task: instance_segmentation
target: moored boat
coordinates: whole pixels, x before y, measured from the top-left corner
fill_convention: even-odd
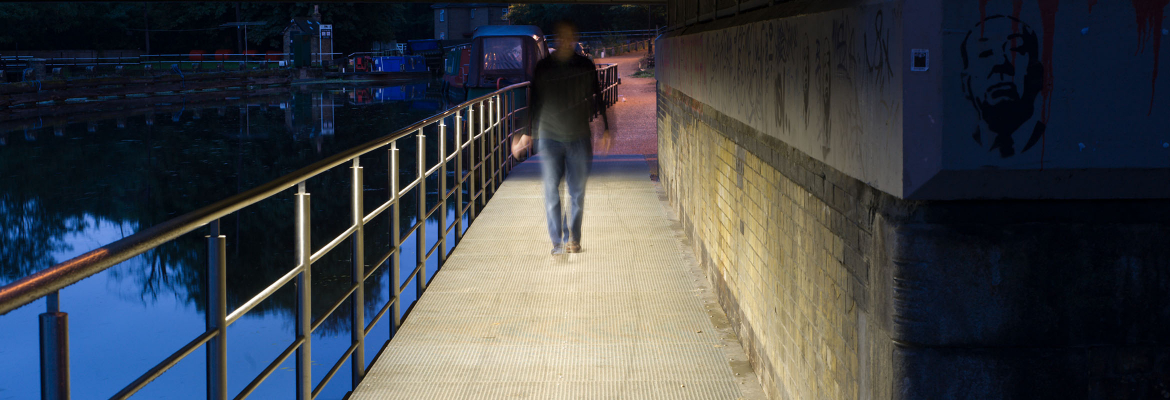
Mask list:
[[[529,81],[534,73],[536,63],[549,55],[543,32],[537,26],[516,26],[490,25],[475,29],[470,45],[457,46],[449,50],[445,59],[444,84],[446,93],[455,101],[462,101],[484,95],[513,84]]]

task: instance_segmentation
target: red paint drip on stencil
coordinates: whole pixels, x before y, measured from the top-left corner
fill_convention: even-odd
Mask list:
[[[1044,82],[1042,88],[1043,103],[1042,120],[1047,124],[1050,114],[1051,98],[1051,94],[1053,87],[1053,70],[1052,59],[1054,44],[1056,13],[1059,6],[1059,0],[1038,0],[1044,33],[1043,32],[1042,55],[1042,61],[1044,69]]]
[[[985,29],[983,26],[982,21],[985,21],[987,17],[987,4],[989,0],[979,0],[980,16],[981,25],[980,23],[981,31],[980,38],[984,38]]]
[[[1098,0],[1088,0],[1088,8],[1090,13],[1092,12],[1092,8],[1097,4]]]
[[[1158,73],[1160,49],[1162,35],[1162,28],[1165,17],[1163,10],[1169,4],[1170,0],[1132,0],[1137,21],[1138,45],[1138,53],[1142,53],[1148,40],[1152,45],[1154,62],[1152,74],[1150,107],[1147,115],[1152,115]]]
[[[1022,0],[1013,0],[1013,11],[1012,15],[1014,19],[1012,21],[1012,30],[1013,34],[1019,34],[1019,20],[1022,8]],[[1012,51],[1012,63],[1014,67],[1016,60],[1016,53]],[[1012,45],[1013,47],[1017,46],[1017,38],[1012,38]]]
[[[1054,79],[1052,57],[1054,45],[1054,41],[1056,14],[1059,7],[1059,0],[1038,0],[1044,33],[1042,53],[1042,61],[1044,72],[1044,79],[1041,91],[1043,98],[1041,120],[1047,125],[1049,120],[1051,108],[1051,99]],[[1040,169],[1043,171],[1046,145],[1046,133],[1042,138]]]

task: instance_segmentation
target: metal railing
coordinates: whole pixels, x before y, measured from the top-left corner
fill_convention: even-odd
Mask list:
[[[629,52],[650,49],[653,43],[653,39],[643,40],[619,45],[604,47],[596,47],[591,49],[595,58],[608,57],[624,54]]]
[[[618,87],[621,82],[617,64],[594,64],[598,75],[598,80],[601,87],[602,97],[602,105],[607,108],[614,105],[619,100],[618,91]],[[604,112],[604,110],[596,110],[599,112]]]
[[[47,299],[47,312],[40,314],[42,399],[69,399],[68,315],[60,310],[59,290],[204,226],[209,226],[206,330],[121,390],[113,398],[126,399],[205,344],[208,399],[227,399],[226,328],[291,281],[296,281],[295,340],[234,398],[245,398],[287,359],[295,354],[297,399],[304,400],[315,398],[342,366],[350,360],[354,389],[365,375],[364,339],[389,310],[391,314],[391,337],[401,324],[399,294],[413,282],[420,297],[428,284],[426,262],[437,252],[440,269],[448,255],[447,238],[454,229],[456,242],[463,236],[463,215],[468,215],[468,226],[474,221],[478,209],[493,195],[516,161],[510,157],[511,136],[527,124],[520,115],[528,107],[517,103],[517,91],[528,91],[528,83],[519,83],[469,101],[389,135],[342,152],[263,185],[167,221],[14,282],[0,288],[0,316],[43,297]],[[220,227],[220,219],[253,204],[285,192],[294,186],[297,266],[229,313],[227,308],[226,263],[226,237]],[[310,240],[310,194],[305,190],[307,180],[332,169],[350,163],[352,220],[349,228],[320,248],[313,249]],[[312,264],[350,238],[352,245],[352,286],[314,322],[310,313]],[[311,338],[314,331],[347,300],[351,303],[352,344],[314,388],[311,373]],[[365,214],[363,168],[358,157],[383,149],[389,152],[389,199],[370,212]],[[377,263],[365,263],[364,227],[383,212],[391,212],[392,248],[379,255]],[[365,281],[385,265],[390,269],[392,296],[366,325],[363,305]],[[399,141],[417,140],[417,178],[405,184],[399,181]],[[401,285],[400,247],[411,234],[416,234],[418,264]],[[402,197],[418,188],[418,218],[409,229],[401,230],[400,203],[416,200]],[[435,165],[428,168],[425,128],[437,125],[438,152]],[[441,233],[433,246],[427,249],[426,221],[439,210],[438,216]],[[427,178],[438,173],[438,205],[427,208]],[[449,198],[455,197],[455,222],[448,221],[446,205]],[[446,121],[452,120],[454,149],[448,152]],[[448,187],[448,165],[454,164],[454,187]],[[467,184],[468,203],[465,208],[463,184]]]

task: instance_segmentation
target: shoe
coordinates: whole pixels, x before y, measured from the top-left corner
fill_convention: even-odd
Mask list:
[[[579,243],[580,242],[572,241],[567,243],[566,248],[567,252],[570,253],[580,253],[581,251],[581,247]]]
[[[563,244],[555,244],[552,249],[551,254],[553,255],[557,255],[564,254],[565,252],[565,248]]]

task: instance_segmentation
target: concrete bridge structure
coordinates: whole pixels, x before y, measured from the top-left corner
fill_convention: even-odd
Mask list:
[[[592,229],[611,233],[619,226],[634,229],[635,245],[679,239],[689,248],[673,253],[596,240],[595,253],[558,261],[484,242],[495,236],[529,241],[540,220],[513,220],[506,203],[535,208],[532,166],[519,165],[516,176],[479,187],[496,198],[471,228],[386,349],[363,379],[355,366],[355,399],[400,396],[531,398],[725,398],[763,396],[774,399],[1170,399],[1170,79],[1162,41],[1170,36],[1167,0],[1100,2],[1093,0],[769,0],[667,0],[670,31],[655,41],[657,146],[656,167],[666,208],[630,206],[657,199],[652,184],[621,168],[602,168],[591,194],[617,205],[599,210]],[[590,304],[628,311],[607,322],[585,308]],[[507,353],[487,348],[492,339],[533,346]],[[527,310],[499,306],[506,295],[529,300]],[[566,386],[557,385],[558,372],[587,377]],[[694,392],[672,386],[692,377],[703,381]],[[394,382],[407,382],[414,392],[396,392]],[[438,387],[462,377],[481,381]],[[693,277],[685,265],[689,251],[696,266]],[[639,381],[634,371],[658,371]],[[491,318],[513,323],[501,329]]]
[[[1170,83],[1158,77],[1169,61],[1160,43],[1170,35],[1166,1],[1115,2],[1040,0],[939,1],[667,0],[670,31],[656,40],[658,170],[668,201],[768,397],[775,399],[873,399],[1164,398],[1170,396],[1170,132]]]
[[[672,32],[657,41],[659,163],[663,184],[769,396],[776,399],[877,399],[1164,398],[1170,395],[1170,187],[1170,86],[1166,77],[1166,1],[1109,2],[1056,0],[752,1],[668,1]]]

